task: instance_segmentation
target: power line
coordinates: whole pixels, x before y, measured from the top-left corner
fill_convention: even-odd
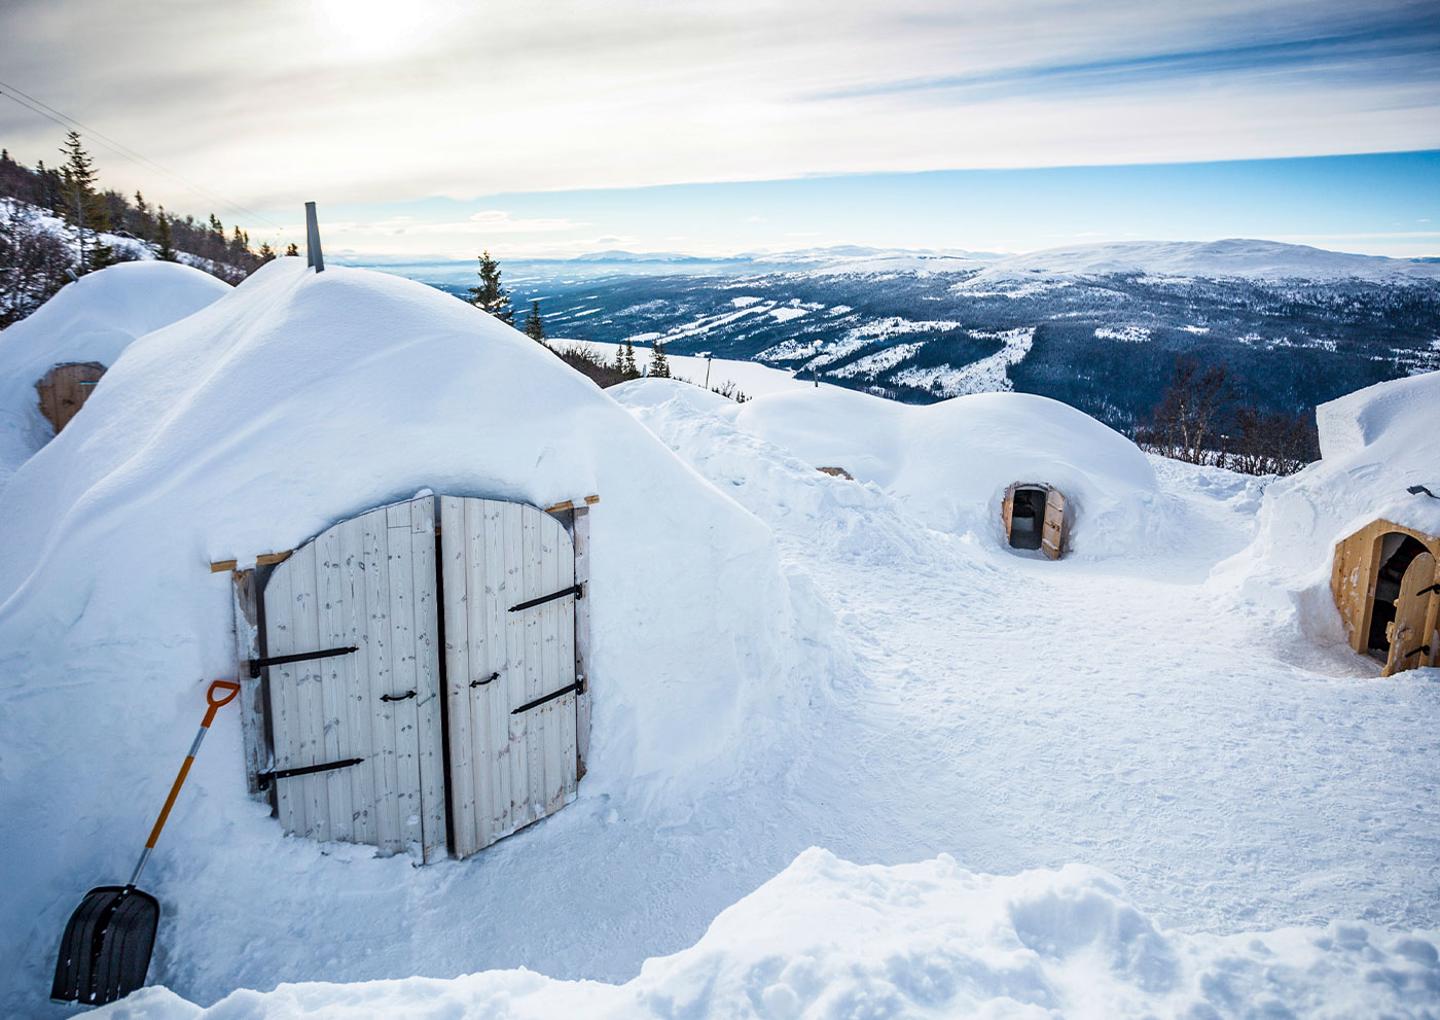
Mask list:
[[[81,132],[104,147],[148,170],[166,176],[197,194],[282,233],[286,229],[263,216],[219,194],[194,184],[183,177],[117,141],[90,127],[12,85],[0,81],[0,94],[28,110],[48,119],[64,128]]]

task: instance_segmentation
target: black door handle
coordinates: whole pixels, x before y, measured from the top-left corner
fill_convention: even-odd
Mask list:
[[[417,692],[412,689],[401,695],[382,695],[380,700],[387,702],[396,702],[405,700],[416,697]]]
[[[499,678],[500,675],[498,671],[483,679],[473,680],[469,686],[474,688],[488,684]]]

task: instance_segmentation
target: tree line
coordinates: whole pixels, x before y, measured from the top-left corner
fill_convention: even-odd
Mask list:
[[[657,340],[652,346],[648,370],[642,374],[637,363],[633,343],[627,339],[618,349],[613,363],[576,343],[557,349],[548,345],[539,300],[532,300],[523,330],[528,336],[546,346],[569,364],[604,387],[644,376],[652,378],[672,378],[664,343]],[[470,303],[510,326],[515,326],[515,313],[508,290],[501,283],[502,272],[497,261],[487,249],[478,256],[478,283],[468,289]]]
[[[214,212],[204,221],[169,213],[163,205],[152,206],[138,189],[132,197],[101,186],[98,171],[78,132],[70,131],[60,151],[61,163],[49,167],[42,159],[32,168],[14,160],[7,150],[0,150],[0,328],[26,316],[72,279],[115,263],[144,257],[135,249],[146,246],[159,260],[180,261],[182,252],[190,263],[234,285],[277,255],[267,240],[253,249],[248,231],[235,224],[229,231]],[[60,234],[42,221],[45,213],[63,220],[68,230]],[[292,243],[285,254],[299,254]]]
[[[1150,420],[1136,430],[1135,439],[1143,448],[1170,458],[1196,464],[1219,466],[1247,474],[1292,474],[1319,457],[1318,435],[1312,413],[1265,413],[1246,403],[1227,369],[1222,365],[1206,366],[1193,357],[1183,357],[1177,360],[1173,376]]]

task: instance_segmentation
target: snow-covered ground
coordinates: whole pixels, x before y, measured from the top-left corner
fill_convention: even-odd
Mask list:
[[[1417,670],[1386,680],[1327,633],[1313,592],[1332,533],[1378,496],[1434,460],[1423,417],[1440,375],[1330,409],[1327,450],[1340,460],[1266,489],[1266,481],[1146,457],[1100,424],[1044,398],[996,393],[918,409],[785,379],[744,406],[675,381],[640,380],[601,394],[562,380],[534,346],[458,303],[349,270],[307,285],[269,267],[192,322],[142,340],[119,361],[110,391],[18,474],[0,503],[1,524],[23,523],[24,556],[0,569],[4,808],[14,824],[0,838],[19,890],[1,931],[8,960],[0,1004],[11,1015],[40,1015],[54,937],[80,891],[123,872],[185,734],[199,676],[223,662],[223,634],[198,641],[189,629],[223,629],[222,598],[160,622],[196,589],[185,563],[313,532],[337,497],[342,511],[436,473],[539,500],[578,475],[604,494],[594,542],[611,542],[609,609],[594,618],[611,673],[595,670],[597,763],[574,805],[467,861],[420,867],[361,848],[284,838],[262,808],[244,799],[235,721],[217,724],[146,883],[167,907],[149,989],[108,1011],[126,1017],[213,1017],[541,1016],[1433,1016],[1440,1001],[1440,670]],[[186,337],[214,336],[211,367],[259,417],[242,442],[184,432],[206,420],[226,387],[185,384],[180,422],[157,411],[136,440],[100,432],[99,419]],[[1079,506],[1075,554],[1055,563],[1005,549],[997,539],[996,485],[1052,471]],[[196,521],[155,501],[232,485],[263,462],[249,495]],[[335,412],[312,455],[287,450],[301,406]],[[395,451],[357,424],[419,415]],[[166,443],[203,455],[203,470],[168,480]],[[329,321],[353,380],[324,371]],[[99,460],[57,494],[50,491],[80,451]],[[170,647],[145,650],[112,623],[152,629]],[[341,497],[304,481],[326,457],[346,466],[326,476]],[[118,556],[125,583],[93,577],[93,562]],[[154,709],[167,724],[112,743]],[[88,665],[145,710],[86,681]],[[242,301],[263,326],[227,322]],[[62,718],[76,734],[61,740],[42,729]],[[489,425],[497,405],[524,428]],[[818,472],[846,466],[856,482]]]
[[[814,386],[811,381],[797,378],[789,372],[755,362],[716,358],[710,359],[666,352],[672,376],[702,386],[707,378],[707,359],[709,363],[708,377],[711,388],[719,388],[730,382],[747,397],[766,395]],[[612,364],[621,345],[594,341],[556,340],[554,345],[561,348],[570,345],[586,348],[598,354]],[[635,347],[637,363],[643,372],[648,368],[650,353],[648,345]],[[835,389],[831,384],[822,383],[821,388]]]

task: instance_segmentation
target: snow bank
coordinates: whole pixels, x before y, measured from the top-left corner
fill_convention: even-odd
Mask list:
[[[1103,872],[1077,865],[999,877],[968,872],[949,857],[894,867],[853,865],[821,849],[810,849],[770,882],[719,915],[697,944],[674,955],[647,961],[637,977],[623,985],[553,980],[526,970],[481,972],[450,980],[420,979],[362,983],[284,985],[268,993],[237,991],[205,1011],[162,989],[147,989],[96,1015],[114,1020],[275,1020],[308,1017],[336,1020],[376,1016],[532,1018],[755,1017],[818,1020],[860,1017],[1107,1017],[1271,1015],[1325,1017],[1430,1015],[1440,984],[1436,935],[1395,935],[1361,924],[1223,936],[1188,935],[1162,929],[1126,899],[1118,883]]]
[[[203,706],[204,680],[234,672],[229,576],[208,572],[209,561],[294,547],[337,520],[421,490],[512,499],[543,505],[600,493],[592,515],[593,740],[581,798],[609,798],[640,818],[651,803],[680,803],[708,784],[731,784],[794,739],[788,719],[803,675],[809,698],[822,696],[770,530],[683,465],[623,409],[547,350],[465,303],[414,282],[340,267],[316,276],[296,260],[278,260],[196,315],[134,342],[75,421],[17,472],[0,499],[7,552],[0,565],[0,851],[12,881],[0,946],[8,965],[0,998],[23,1014],[40,998],[56,936],[83,888],[124,875]],[[320,845],[285,840],[245,797],[236,719],[217,724],[145,880],[164,902],[185,904],[191,926],[271,897],[278,869],[313,888],[303,912],[324,911],[355,866],[322,857]],[[210,935],[187,946],[187,968],[205,969],[204,953],[234,954],[238,948]],[[382,881],[406,885],[413,870],[398,860]],[[450,902],[456,924],[485,904]]]
[[[1131,441],[1074,408],[1049,398],[1019,393],[973,394],[925,406],[906,405],[839,388],[802,388],[757,399],[725,410],[741,428],[786,449],[815,467],[842,467],[859,481],[872,482],[894,495],[929,526],[946,532],[978,534],[1003,542],[999,510],[1005,487],[1014,482],[1048,482],[1062,489],[1076,514],[1071,540],[1074,553],[1088,557],[1135,553],[1161,521],[1155,476],[1148,460]]]
[[[1411,485],[1424,485],[1440,496],[1440,371],[1374,385],[1319,406],[1316,412],[1322,458],[1291,477],[1277,480],[1265,490],[1253,544],[1215,569],[1217,582],[1238,584],[1247,594],[1272,608],[1296,612],[1301,629],[1314,638],[1343,641],[1341,623],[1329,589],[1335,544],[1378,517],[1430,534],[1440,534],[1440,500],[1406,492]]]
[[[57,363],[94,361],[109,367],[138,336],[180,320],[209,304],[230,290],[228,285],[196,269],[167,261],[121,263],[85,276],[68,285],[28,318],[0,332],[0,485],[54,434],[49,422],[40,414],[35,384]]]

